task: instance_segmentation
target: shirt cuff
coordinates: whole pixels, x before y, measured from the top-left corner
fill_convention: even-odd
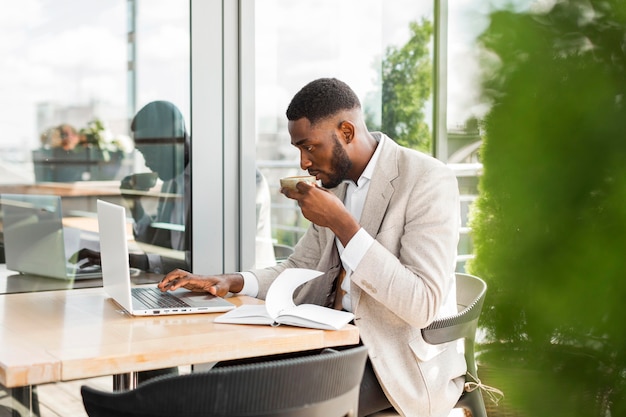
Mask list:
[[[258,280],[254,274],[250,272],[238,272],[243,276],[244,282],[242,290],[238,294],[257,298],[259,288],[258,284]]]
[[[358,232],[354,235],[340,254],[342,262],[352,271],[356,269],[374,241],[374,238],[369,235],[365,229],[360,228]]]

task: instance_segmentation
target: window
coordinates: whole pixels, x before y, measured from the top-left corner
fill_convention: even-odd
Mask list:
[[[3,8],[0,20],[0,51],[7,59],[0,61],[0,91],[0,126],[3,132],[0,138],[0,193],[58,195],[62,197],[63,222],[68,226],[89,220],[91,231],[95,228],[96,197],[126,206],[135,228],[137,241],[181,250],[184,245],[169,240],[178,240],[185,227],[184,186],[175,191],[173,179],[184,170],[183,129],[190,133],[190,51],[189,2],[184,0],[158,0],[66,1],[42,0]],[[173,118],[159,128],[150,118],[156,114],[162,123],[164,116],[161,109],[155,114],[146,114],[132,126],[133,117],[146,105],[155,101],[167,101],[175,109]],[[158,217],[165,197],[179,202],[166,217]],[[144,227],[152,236],[167,234],[163,241],[151,238],[140,239],[138,227]],[[142,226],[138,214],[152,215]],[[184,253],[174,257],[185,259]],[[159,175],[147,174],[157,170]],[[135,173],[145,174],[130,178]]]
[[[308,225],[297,206],[279,193],[279,178],[288,175],[300,175],[299,154],[290,144],[285,111],[292,96],[308,82],[320,77],[336,77],[349,84],[360,98],[370,130],[382,130],[390,136],[406,145],[431,153],[432,146],[433,34],[434,17],[433,3],[402,0],[391,2],[380,0],[349,0],[338,2],[331,0],[311,0],[294,2],[287,0],[268,0],[255,3],[254,36],[255,48],[256,146],[257,166],[267,181],[271,195],[272,238],[278,250],[295,245]],[[403,117],[394,117],[398,110],[402,111]],[[410,91],[419,91],[414,94],[406,94]]]

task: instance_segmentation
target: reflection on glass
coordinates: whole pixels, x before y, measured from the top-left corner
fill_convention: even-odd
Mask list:
[[[183,112],[187,114],[189,95],[189,42],[188,2],[182,0],[156,0],[143,4],[132,0],[115,0],[104,2],[85,0],[76,4],[65,2],[37,2],[32,8],[6,7],[0,19],[0,36],[13,42],[0,44],[0,52],[11,59],[0,62],[1,85],[4,96],[17,98],[0,104],[0,124],[4,133],[0,139],[0,159],[7,168],[0,181],[4,183],[60,182],[118,180],[131,172],[135,163],[129,136],[129,123],[136,110],[134,102],[144,103],[156,97],[181,103]],[[128,73],[134,74],[140,83],[131,82]],[[138,3],[135,8],[127,7],[127,3]]]
[[[176,103],[183,115],[189,115],[190,90],[189,21],[189,2],[185,0],[152,0],[148,2],[133,0],[84,0],[79,2],[63,2],[35,1],[26,6],[4,7],[0,16],[0,39],[10,39],[12,42],[0,42],[0,54],[11,59],[0,60],[0,89],[5,99],[0,105],[0,193],[13,193],[57,195],[63,197],[63,222],[74,221],[95,232],[97,226],[95,217],[97,197],[122,205],[125,199],[120,192],[120,182],[130,174],[151,171],[144,164],[145,157],[132,141],[130,124],[138,108],[154,100],[165,100]],[[155,214],[161,191],[159,187],[152,197],[143,196],[146,213]],[[179,162],[170,161],[173,170],[180,173],[183,157]],[[184,262],[184,252],[174,254]],[[0,246],[0,262],[4,260],[2,246]],[[169,249],[182,247],[163,243]],[[185,224],[181,219],[168,223]],[[158,186],[167,181],[159,179]]]
[[[255,16],[257,147],[257,164],[269,183],[272,200],[272,234],[277,251],[289,250],[299,239],[308,225],[295,204],[279,193],[281,177],[304,174],[299,166],[299,153],[291,145],[286,126],[285,111],[291,98],[300,87],[317,78],[324,77],[335,77],[349,84],[359,96],[367,116],[369,130],[382,130],[399,143],[430,153],[431,143],[432,91],[433,2],[366,0],[310,0],[294,2],[287,0],[269,0],[256,4]]]
[[[32,157],[36,182],[56,182],[97,181],[118,179],[125,174],[130,173],[132,166],[131,156],[132,144],[130,138],[126,135],[113,134],[100,119],[95,119],[79,130],[70,124],[64,123],[46,129],[41,135],[41,147],[32,151]]]
[[[7,269],[29,275],[35,275],[66,280],[100,277],[100,266],[83,265],[70,258],[81,247],[86,247],[95,240],[95,235],[76,228],[64,227],[62,220],[61,197],[52,195],[18,194],[2,194],[0,202],[3,224],[3,240],[7,261]]]
[[[470,163],[479,162],[479,151],[481,142],[480,131],[480,121],[487,111],[489,106],[481,96],[480,89],[480,49],[477,44],[477,37],[488,24],[488,7],[484,4],[468,1],[454,2],[449,3],[448,46],[448,95],[447,104],[448,150],[448,163]]]
[[[189,217],[190,199],[189,138],[182,114],[175,105],[167,101],[154,101],[145,105],[137,114],[130,125],[137,151],[142,155],[149,172],[138,172],[125,177],[121,182],[120,189],[134,220],[133,233],[136,241],[146,253],[145,257],[141,256],[131,257],[131,266],[160,273],[167,272],[175,268],[188,268],[189,233],[185,233]],[[183,253],[159,250],[159,248],[170,249]]]
[[[480,88],[480,49],[477,44],[477,37],[488,24],[488,12],[490,8],[486,3],[467,1],[449,1],[448,43],[447,47],[448,57],[447,122],[447,162],[465,171],[464,175],[457,174],[461,199],[461,215],[462,225],[458,248],[457,271],[465,272],[465,262],[473,257],[473,243],[469,226],[473,203],[478,195],[478,177],[480,170],[480,148],[482,143],[480,121],[489,107],[481,95]]]

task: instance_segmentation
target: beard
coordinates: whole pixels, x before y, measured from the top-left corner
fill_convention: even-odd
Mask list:
[[[337,136],[333,134],[334,143],[331,164],[333,171],[328,174],[328,179],[326,182],[322,181],[322,186],[329,189],[334,188],[347,178],[348,173],[352,167],[352,163],[345,150],[341,145]]]

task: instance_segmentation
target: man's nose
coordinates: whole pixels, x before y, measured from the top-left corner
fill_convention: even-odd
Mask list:
[[[301,154],[300,161],[300,165],[302,170],[308,170],[308,169],[312,164],[312,163],[305,155]]]

